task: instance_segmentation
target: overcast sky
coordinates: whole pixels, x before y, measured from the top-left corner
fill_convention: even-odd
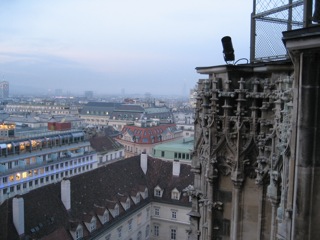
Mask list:
[[[0,78],[10,82],[14,92],[23,89],[43,90],[45,92],[61,89],[65,92],[80,93],[90,89],[96,93],[113,93],[120,94],[123,90],[127,93],[175,94],[180,95],[187,92],[202,76],[196,73],[195,67],[225,64],[222,53],[221,37],[228,35],[232,37],[236,59],[249,58],[250,22],[250,15],[252,11],[252,0],[165,0],[159,1],[145,0],[0,0]]]

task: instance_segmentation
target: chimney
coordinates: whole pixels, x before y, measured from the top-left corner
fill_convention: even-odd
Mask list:
[[[179,176],[180,174],[180,161],[178,160],[174,160],[173,163],[173,176]]]
[[[71,209],[71,185],[70,180],[62,180],[61,183],[61,200],[63,203],[67,211]]]
[[[141,153],[140,160],[140,165],[145,175],[147,171],[147,162],[148,164],[147,157],[148,157],[146,153]]]
[[[25,229],[24,216],[24,201],[22,197],[14,197],[12,201],[13,218],[13,222],[16,229],[19,235],[25,234],[24,233]]]

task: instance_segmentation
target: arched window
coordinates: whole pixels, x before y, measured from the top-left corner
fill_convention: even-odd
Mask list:
[[[140,230],[137,235],[137,240],[142,240],[142,234]]]
[[[148,224],[146,227],[145,235],[146,239],[149,235],[150,230],[150,226]]]

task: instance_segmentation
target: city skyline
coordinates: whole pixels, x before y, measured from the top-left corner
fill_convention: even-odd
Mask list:
[[[51,1],[39,2],[34,0],[26,2],[20,1],[0,2],[0,13],[1,17],[0,26],[2,34],[0,38],[0,74],[3,80],[10,82],[11,94],[19,90],[34,92],[44,92],[61,88],[68,92],[79,93],[89,90],[96,94],[111,93],[120,93],[123,88],[128,93],[175,94],[179,95],[188,94],[188,90],[193,87],[201,76],[196,73],[195,66],[210,66],[224,63],[221,42],[223,36],[228,35],[232,36],[236,59],[249,58],[249,49],[251,1],[245,3],[233,0],[220,3],[206,0],[196,1],[181,1],[156,3],[143,0],[133,2],[124,0],[111,3],[99,0],[93,1]]]

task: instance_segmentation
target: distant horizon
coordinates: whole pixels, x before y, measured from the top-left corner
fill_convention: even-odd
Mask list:
[[[55,90],[60,90],[62,89],[33,89],[31,86],[27,92],[25,87],[22,88],[17,85],[17,89],[9,84],[9,98],[22,97],[39,97],[43,98],[48,97],[85,97],[85,92],[92,90],[87,90],[76,92],[77,91],[62,90],[61,94],[56,94]],[[168,97],[189,98],[189,92],[186,94],[155,94],[147,92],[143,92],[139,93],[131,92],[133,93],[127,92],[123,93],[121,89],[117,92],[100,92],[100,93],[93,91],[93,99],[101,97],[101,98],[106,97],[129,97],[127,98],[133,97],[142,98],[140,99],[146,98],[146,94],[150,94],[152,98],[164,97]],[[16,90],[20,88],[22,90]]]
[[[233,0],[218,2],[209,0],[189,1],[184,0],[153,2],[146,0],[129,1],[77,0],[54,0],[39,1],[33,0],[23,1],[0,1],[1,30],[0,45],[0,78],[9,82],[14,93],[20,93],[20,88],[27,92],[45,92],[49,89],[66,89],[73,93],[80,93],[89,89],[97,94],[110,93],[119,94],[123,88],[128,93],[150,92],[155,95],[186,95],[202,76],[195,71],[196,67],[226,64],[223,58],[221,38],[225,36],[232,36],[236,59],[249,58],[250,50],[250,21],[252,9],[252,1],[241,1]]]
[[[21,95],[25,95],[30,96],[34,95],[49,96],[85,96],[85,92],[90,91],[93,93],[93,97],[106,95],[113,96],[128,96],[137,95],[144,96],[147,94],[151,94],[151,98],[153,96],[172,96],[185,97],[189,97],[189,93],[191,89],[188,89],[186,93],[185,94],[177,92],[176,94],[163,93],[163,94],[159,93],[143,92],[129,92],[127,91],[123,92],[123,89],[119,89],[117,93],[117,91],[109,92],[98,92],[88,89],[81,91],[76,91],[65,89],[58,88],[56,89],[47,89],[39,87],[37,88],[29,86],[24,86],[22,85],[12,86],[9,81],[9,97]],[[57,89],[58,90],[62,90],[61,94],[56,94]]]

